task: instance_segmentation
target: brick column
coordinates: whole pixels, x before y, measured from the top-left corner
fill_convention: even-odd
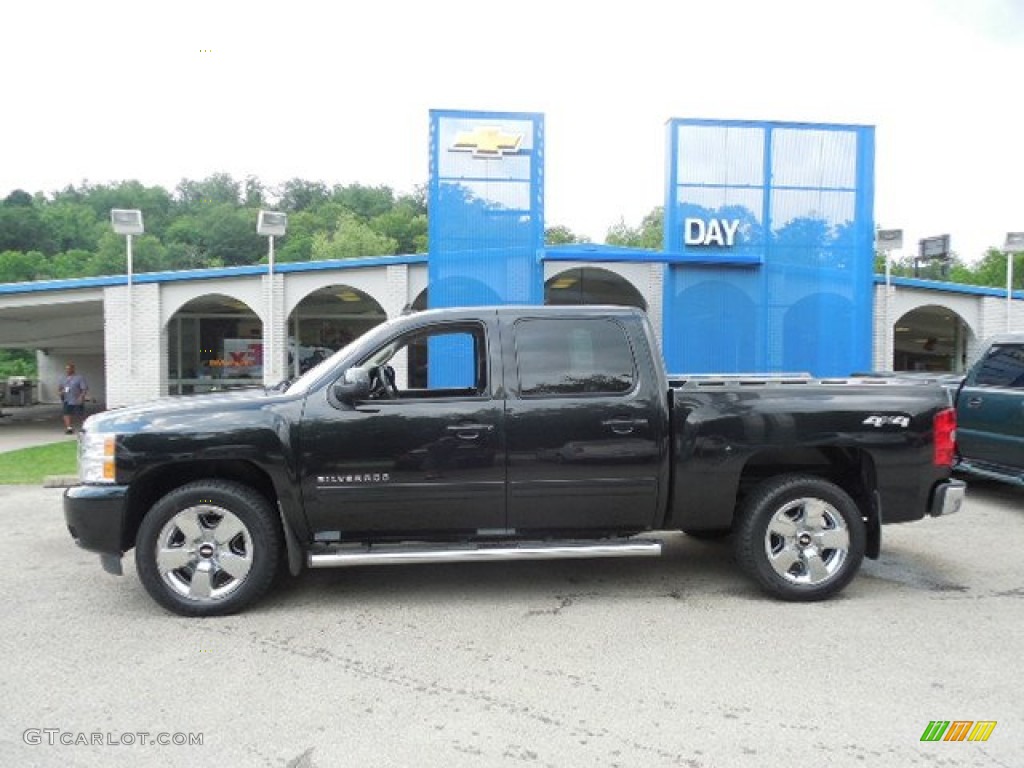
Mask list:
[[[166,393],[162,385],[167,372],[167,337],[160,321],[160,286],[156,284],[136,284],[130,287],[126,286],[109,287],[104,290],[105,366],[107,388],[107,407],[113,408],[126,406],[157,398]],[[129,307],[129,291],[131,295],[131,307]]]

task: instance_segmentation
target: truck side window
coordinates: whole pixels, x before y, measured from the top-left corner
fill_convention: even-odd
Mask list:
[[[488,389],[485,331],[481,325],[474,323],[447,324],[413,330],[389,342],[385,347],[371,354],[364,364],[387,365],[393,369],[399,399],[414,399],[448,397],[472,397],[484,395]]]
[[[631,348],[623,328],[616,322],[603,318],[546,318],[521,320],[516,325],[516,351],[521,397],[591,394],[622,394],[632,390],[636,381],[636,371]]]
[[[1024,388],[1024,346],[1011,344],[993,346],[979,365],[974,384],[980,386]]]

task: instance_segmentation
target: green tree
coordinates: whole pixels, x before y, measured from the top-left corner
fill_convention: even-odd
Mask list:
[[[342,214],[333,233],[329,234],[320,232],[313,236],[312,253],[314,260],[342,259],[395,254],[399,245],[396,240],[376,232],[350,211]]]
[[[286,212],[292,213],[306,210],[322,204],[329,199],[329,189],[321,182],[312,182],[297,178],[293,178],[285,182],[278,190],[278,200],[277,207]]]
[[[17,190],[9,195],[0,207],[0,250],[11,250],[24,251],[37,250],[47,253],[54,253],[55,247],[39,209],[31,197],[21,190]]]
[[[663,246],[664,218],[664,207],[658,206],[651,210],[643,219],[640,225],[635,228],[626,225],[623,219],[608,229],[605,240],[606,244],[628,247],[634,247],[660,250]]]
[[[219,204],[202,207],[194,213],[178,217],[166,232],[167,260],[174,268],[196,268],[220,266],[233,266],[259,263],[268,250],[266,240],[256,232],[256,212],[228,204]]]
[[[72,249],[95,249],[102,231],[110,227],[107,223],[98,219],[93,209],[85,204],[61,200],[50,203],[41,208],[41,219],[57,252],[62,252]]]
[[[259,263],[267,251],[267,240],[256,232],[256,212],[234,207],[226,203],[208,208],[200,214],[199,220],[205,245],[209,254],[218,261],[227,266],[233,266]]]
[[[241,201],[241,188],[240,183],[234,180],[228,173],[216,173],[200,181],[184,179],[177,185],[175,192],[178,206],[185,211],[195,211],[223,205],[238,206]]]
[[[968,269],[965,274],[957,274],[961,282],[982,286],[1006,288],[1007,253],[995,248],[990,248],[981,259]],[[1024,257],[1018,254],[1014,261],[1014,289],[1024,286]]]
[[[415,211],[411,205],[397,205],[389,211],[375,217],[369,222],[370,227],[377,233],[393,240],[397,243],[395,252],[404,254],[421,253],[427,251],[428,224],[426,215]]]
[[[0,380],[12,376],[27,376],[33,378],[37,377],[37,368],[34,353],[28,350],[12,350],[0,349]]]
[[[333,231],[339,219],[347,211],[340,203],[324,201],[312,207],[290,214],[287,233],[277,245],[275,258],[282,262],[299,262],[313,260],[313,241],[316,234],[327,234]]]
[[[42,267],[37,279],[68,279],[101,273],[90,271],[92,263],[96,260],[96,252],[87,250],[73,249],[55,255],[47,259]]]
[[[545,245],[557,245],[578,243],[585,242],[583,238],[575,234],[572,230],[565,226],[561,225],[555,225],[545,229],[544,238]]]
[[[21,189],[14,190],[4,199],[3,204],[6,207],[32,207],[34,204],[34,199],[29,193]]]
[[[243,197],[243,203],[244,207],[257,209],[265,207],[266,192],[262,182],[256,177],[250,175],[246,177],[244,182]]]
[[[101,236],[97,251],[87,263],[91,275],[112,274],[124,274],[127,270],[127,246],[125,237],[109,230]],[[132,238],[132,273],[159,271],[170,268],[167,258],[167,250],[158,238],[152,235],[146,234]]]
[[[37,251],[30,251],[26,252],[13,250],[0,251],[0,283],[11,282],[22,282],[36,280],[43,276],[43,266],[45,262],[45,256]]]
[[[169,193],[160,186],[148,187],[133,179],[109,185],[90,185],[85,181],[78,190],[71,186],[56,195],[54,202],[80,202],[92,208],[98,221],[105,227],[109,227],[111,209],[136,209],[142,211],[145,231],[161,238],[173,214],[173,201]]]
[[[217,263],[208,255],[208,247],[203,235],[203,229],[198,216],[194,214],[177,216],[167,229],[164,237],[168,252],[169,261],[178,269],[193,269],[211,266],[222,266],[222,263]]]
[[[395,205],[394,194],[391,188],[386,186],[371,187],[359,184],[352,184],[345,186],[336,185],[331,192],[331,200],[340,204],[364,221],[368,221],[391,211]]]
[[[892,257],[890,265],[890,274],[894,277],[913,277],[913,261],[912,257],[906,255],[901,257]],[[874,270],[876,274],[885,275],[886,256],[884,252],[876,251],[874,261]]]

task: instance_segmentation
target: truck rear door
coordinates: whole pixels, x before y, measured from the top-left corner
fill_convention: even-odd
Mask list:
[[[507,388],[506,429],[509,461],[508,526],[514,530],[559,533],[642,530],[651,526],[657,514],[667,465],[667,420],[664,394],[648,364],[645,345],[637,354],[624,324],[615,318],[595,314],[575,316],[547,315],[520,318],[502,330]]]
[[[1024,470],[1024,343],[996,343],[991,346],[983,358],[976,363],[959,394],[957,402],[957,442],[960,453],[965,459]]]

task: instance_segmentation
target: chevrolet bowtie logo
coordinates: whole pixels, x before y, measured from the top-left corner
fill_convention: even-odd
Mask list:
[[[504,133],[500,127],[478,127],[471,131],[465,131],[458,133],[455,141],[450,150],[456,151],[472,152],[473,156],[479,158],[500,158],[507,154],[513,154],[517,153],[523,138],[522,134]]]

